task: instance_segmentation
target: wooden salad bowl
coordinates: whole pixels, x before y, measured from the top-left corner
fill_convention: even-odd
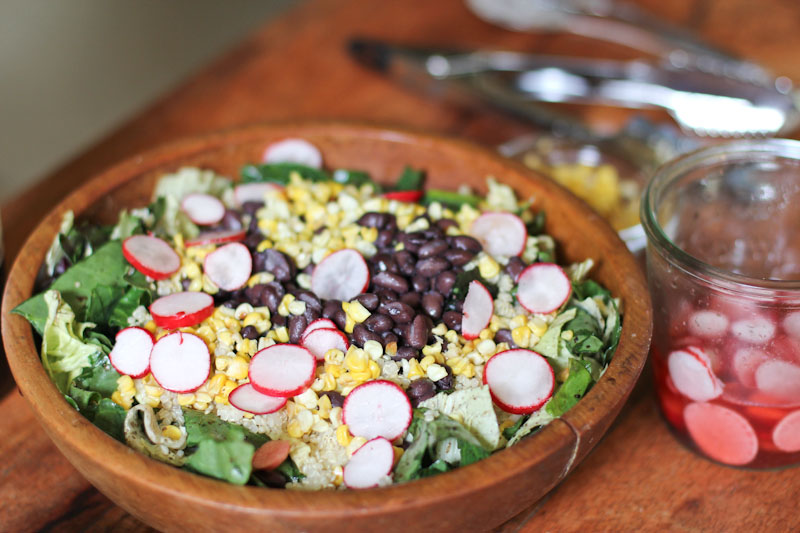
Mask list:
[[[613,229],[584,203],[553,182],[485,148],[441,136],[360,124],[315,122],[252,126],[186,140],[133,157],[98,175],[62,201],[36,228],[11,268],[2,304],[2,337],[16,383],[51,438],[66,457],[93,485],[124,509],[153,527],[167,531],[360,531],[485,530],[500,525],[547,493],[581,462],[608,429],[630,393],[646,361],[651,335],[651,306],[642,271]],[[535,207],[547,211],[546,231],[557,240],[560,263],[593,258],[597,263],[591,275],[621,300],[625,315],[620,343],[605,375],[575,407],[535,435],[484,460],[448,473],[386,488],[364,490],[307,492],[237,486],[186,472],[150,459],[104,434],[69,405],[44,373],[30,324],[10,311],[32,294],[35,276],[67,210],[85,219],[114,224],[120,208],[148,205],[154,184],[161,175],[187,165],[208,168],[234,178],[243,163],[259,161],[266,144],[288,137],[304,137],[322,150],[327,166],[364,169],[379,181],[390,181],[408,164],[426,170],[430,187],[454,188],[463,182],[485,193],[485,177],[492,176],[514,188],[520,197],[533,197]]]

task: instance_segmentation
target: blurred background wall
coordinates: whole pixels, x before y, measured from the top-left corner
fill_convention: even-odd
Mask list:
[[[265,21],[297,1],[288,0],[0,0],[0,202],[6,201],[31,181],[41,177],[87,146],[184,78],[232,46]]]

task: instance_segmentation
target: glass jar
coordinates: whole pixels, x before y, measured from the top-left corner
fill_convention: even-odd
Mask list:
[[[800,141],[772,140],[733,142],[706,148],[675,159],[658,170],[643,194],[641,217],[648,241],[646,253],[648,279],[654,307],[653,366],[657,392],[662,413],[680,440],[705,456],[720,463],[751,468],[768,468],[800,463],[800,230]]]

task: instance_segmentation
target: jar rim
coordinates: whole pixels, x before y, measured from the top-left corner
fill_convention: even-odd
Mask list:
[[[666,259],[678,267],[708,282],[734,292],[792,291],[797,298],[796,291],[800,291],[800,280],[785,280],[761,278],[736,273],[709,264],[684,251],[669,238],[656,217],[656,203],[660,195],[673,183],[688,172],[697,168],[718,166],[738,162],[744,162],[746,158],[770,156],[775,159],[784,159],[800,161],[800,141],[788,139],[761,139],[759,140],[739,140],[702,148],[684,154],[662,165],[656,170],[644,189],[640,210],[640,216],[649,244],[654,245],[664,254]]]

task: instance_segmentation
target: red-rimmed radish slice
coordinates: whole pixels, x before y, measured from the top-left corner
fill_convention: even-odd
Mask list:
[[[211,357],[207,346],[204,340],[194,334],[179,332],[174,332],[160,338],[153,346],[150,359],[150,371],[153,377],[162,388],[171,392],[182,393],[192,392],[202,386],[208,378],[211,366]]]
[[[383,197],[392,200],[408,203],[415,203],[420,201],[423,196],[423,191],[419,190],[412,190],[410,191],[390,191],[383,194]]]
[[[325,318],[321,318],[313,321],[309,324],[303,332],[302,336],[304,337],[313,331],[317,329],[338,329],[335,323],[331,320]]]
[[[796,410],[786,415],[774,428],[772,434],[772,440],[776,447],[782,451],[787,452],[795,452],[800,451],[800,410]]]
[[[769,319],[762,317],[757,317],[748,319],[738,320],[731,325],[731,331],[734,337],[743,342],[754,344],[762,344],[767,342],[774,336],[776,329],[775,324]]]
[[[136,378],[142,377],[149,372],[150,356],[154,343],[152,334],[143,328],[135,327],[129,327],[121,330],[116,334],[114,346],[109,355],[112,366],[121,374]]]
[[[470,234],[481,242],[485,251],[494,256],[518,256],[524,251],[527,238],[527,230],[523,221],[515,214],[500,212],[487,212],[480,215],[472,224],[470,228]]]
[[[754,374],[756,387],[762,392],[771,396],[786,400],[793,400],[800,399],[800,366],[795,364],[780,360],[768,360],[759,365]]]
[[[668,357],[669,374],[676,389],[685,396],[695,401],[706,401],[720,396],[723,391],[722,385],[711,369],[710,361],[701,349],[694,347],[688,347],[683,349],[671,352]]]
[[[327,328],[318,328],[302,336],[302,345],[314,355],[317,361],[324,360],[325,353],[331,349],[338,349],[344,353],[350,347],[346,335],[337,329]]]
[[[497,405],[505,411],[516,414],[522,414],[531,413],[539,409],[552,396],[555,384],[554,372],[546,359],[537,353],[526,349],[511,349],[496,354],[489,359],[485,366],[483,380],[488,386],[492,397]]]
[[[785,332],[793,337],[800,338],[800,311],[796,311],[787,314],[782,323],[783,328]]]
[[[761,364],[769,359],[768,355],[759,348],[751,347],[739,348],[734,352],[731,361],[731,368],[739,382],[748,387],[755,387],[755,374],[756,370]]]
[[[697,336],[709,338],[722,336],[728,330],[729,321],[726,316],[716,311],[710,310],[700,310],[692,314],[688,321],[688,328],[690,333]]]
[[[229,291],[237,290],[246,284],[252,273],[252,257],[247,247],[240,243],[229,243],[206,255],[204,262],[204,271],[208,276],[219,288]]]
[[[262,156],[265,163],[295,163],[315,168],[321,168],[323,160],[321,152],[312,144],[304,139],[294,138],[289,138],[269,145]]]
[[[209,294],[201,292],[180,292],[158,298],[150,306],[149,310],[157,326],[167,329],[174,329],[182,327],[189,327],[198,324],[210,316],[214,310],[214,300]]]
[[[568,300],[572,289],[570,279],[559,265],[551,263],[535,263],[528,267],[519,275],[517,289],[517,299],[524,308],[533,313],[549,313],[558,309]]]
[[[474,339],[478,337],[483,329],[487,327],[493,314],[494,304],[492,296],[483,284],[476,280],[470,282],[463,306],[462,327],[462,334],[467,339]]]
[[[394,450],[390,441],[380,436],[367,442],[355,451],[343,470],[343,481],[348,488],[355,489],[363,489],[377,487],[381,480],[390,474],[394,460]]]
[[[225,214],[225,206],[219,199],[214,196],[203,193],[192,193],[185,196],[181,202],[181,208],[191,221],[199,225],[212,225],[217,223],[222,220]]]
[[[240,230],[224,230],[203,232],[196,237],[185,241],[185,246],[189,247],[212,244],[221,244],[233,242],[241,242],[246,236],[246,230],[242,229]]]
[[[275,183],[265,182],[263,183],[249,183],[237,185],[234,189],[234,198],[236,202],[240,206],[248,202],[265,203],[265,196],[270,192],[284,189],[281,185]]]
[[[405,392],[398,386],[391,382],[383,380],[377,380],[364,383],[356,387],[346,396],[343,406],[343,420],[353,435],[362,437],[369,440],[378,437],[383,437],[392,441],[401,435],[409,426],[412,418],[412,410],[410,402]]]
[[[286,459],[290,453],[291,443],[285,440],[271,440],[261,445],[255,453],[252,460],[252,466],[254,470],[268,471],[277,469]]]
[[[334,299],[344,301],[348,301],[365,291],[369,284],[369,269],[362,255],[354,249],[342,249],[327,256],[313,269],[311,281],[311,289],[320,299]]]
[[[229,398],[229,403],[238,409],[247,412],[258,415],[271,413],[280,409],[288,402],[286,397],[269,396],[258,392],[250,383],[246,383],[239,386],[230,393]]]
[[[758,453],[758,438],[753,428],[745,418],[735,411],[718,405],[707,403],[690,403],[684,410],[684,419],[689,433],[697,446],[709,457],[722,463],[732,465],[744,465],[752,461]]]
[[[156,280],[165,279],[178,271],[181,265],[181,261],[178,255],[167,242],[159,238],[147,235],[134,235],[124,240],[122,246],[123,256],[140,272]]]
[[[251,360],[249,368],[249,379],[256,391],[266,395],[288,397],[294,396],[305,391],[313,380],[316,366],[316,359],[306,348],[291,344],[276,344],[261,350],[255,354]]]

